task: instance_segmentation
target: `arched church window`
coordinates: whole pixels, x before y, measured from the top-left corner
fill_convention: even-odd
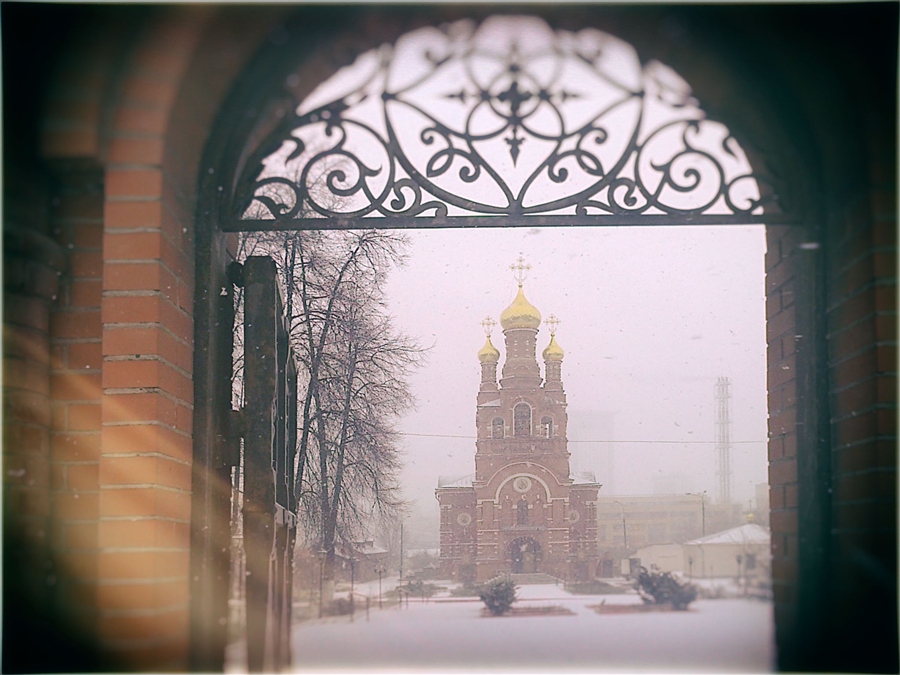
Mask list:
[[[491,437],[497,439],[504,437],[504,421],[501,417],[497,417],[492,420],[491,431]]]
[[[514,436],[519,437],[530,436],[532,432],[532,414],[531,407],[526,403],[518,403],[514,409]]]
[[[529,520],[528,508],[528,504],[524,498],[517,503],[517,525],[527,525]]]
[[[545,438],[551,438],[553,435],[553,422],[552,418],[548,416],[544,416],[541,420],[541,435]]]

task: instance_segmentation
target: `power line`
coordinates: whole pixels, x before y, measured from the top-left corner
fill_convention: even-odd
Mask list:
[[[573,440],[569,439],[567,443],[626,443],[635,444],[639,443],[652,444],[714,444],[718,441],[676,440]],[[477,440],[477,436],[440,434],[426,434],[399,432],[399,435],[403,436],[437,438],[448,438],[472,440]],[[766,444],[767,440],[746,440],[744,441],[731,441],[731,444]]]

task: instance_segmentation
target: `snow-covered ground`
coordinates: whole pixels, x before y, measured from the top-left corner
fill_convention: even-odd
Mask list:
[[[560,605],[572,611],[573,615],[482,617],[479,599],[453,598],[412,599],[408,606],[379,609],[374,598],[368,618],[359,610],[352,622],[345,616],[301,623],[293,629],[294,668],[300,671],[354,671],[377,672],[471,671],[692,672],[766,672],[774,667],[772,604],[743,598],[694,601],[689,611],[622,614],[598,614],[588,606],[601,604],[641,603],[637,595],[575,596],[554,585],[528,585],[519,587],[516,607]]]

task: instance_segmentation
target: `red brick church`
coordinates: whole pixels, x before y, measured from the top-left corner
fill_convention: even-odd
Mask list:
[[[560,373],[564,353],[555,340],[556,319],[552,316],[546,321],[550,329],[550,342],[543,351],[544,379],[535,354],[541,314],[526,298],[522,286],[526,267],[521,260],[515,267],[519,286],[516,298],[502,313],[499,321],[504,333],[506,357],[498,385],[497,370],[501,354],[489,339],[493,321],[486,319],[487,342],[477,355],[481,365],[481,382],[477,398],[475,475],[456,481],[440,481],[436,493],[440,506],[440,557],[442,573],[451,579],[484,581],[502,573],[545,573],[566,580],[585,580],[592,577],[597,564],[596,500],[600,486],[591,474],[571,476],[567,446],[566,398]]]

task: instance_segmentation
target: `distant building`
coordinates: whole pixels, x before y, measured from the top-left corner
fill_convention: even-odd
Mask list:
[[[337,547],[335,553],[336,558],[335,573],[338,579],[348,581],[352,578],[358,582],[367,581],[378,578],[378,570],[387,571],[388,551],[375,544],[373,540],[360,541],[350,545],[342,544]]]
[[[624,570],[620,561],[632,559],[637,549],[657,544],[681,544],[689,540],[738,525],[743,522],[740,504],[724,505],[711,503],[705,493],[686,494],[613,496],[597,498],[597,519],[598,549],[600,557],[599,576],[616,576],[633,571],[627,563]]]
[[[689,541],[684,544],[684,571],[691,577],[707,578],[712,577],[731,577],[750,580],[759,579],[769,579],[771,574],[771,564],[770,533],[767,529],[755,523],[747,523],[741,526]]]
[[[596,503],[599,487],[592,474],[570,475],[567,430],[566,399],[561,378],[563,351],[555,341],[555,321],[551,316],[551,338],[543,353],[546,374],[543,382],[536,356],[536,339],[542,316],[525,298],[520,277],[516,300],[500,315],[506,349],[506,359],[498,387],[497,370],[500,354],[489,338],[478,354],[481,365],[481,383],[477,398],[476,422],[477,434],[474,475],[460,480],[440,480],[435,494],[440,504],[440,560],[442,575],[461,580],[486,580],[500,573],[544,572],[564,579],[585,580],[593,577],[597,562]]]
[[[684,544],[667,543],[665,544],[653,544],[637,549],[633,555],[637,565],[642,566],[652,571],[683,573],[686,567],[684,557]]]
[[[769,527],[769,487],[768,483],[760,483],[755,486],[755,490],[756,500],[754,514],[755,520],[758,524]]]
[[[740,526],[688,541],[682,544],[670,543],[660,543],[642,547],[636,550],[633,555],[639,565],[651,570],[681,573],[690,578],[732,578],[751,586],[770,581],[771,575],[770,532],[756,523],[747,523]]]

